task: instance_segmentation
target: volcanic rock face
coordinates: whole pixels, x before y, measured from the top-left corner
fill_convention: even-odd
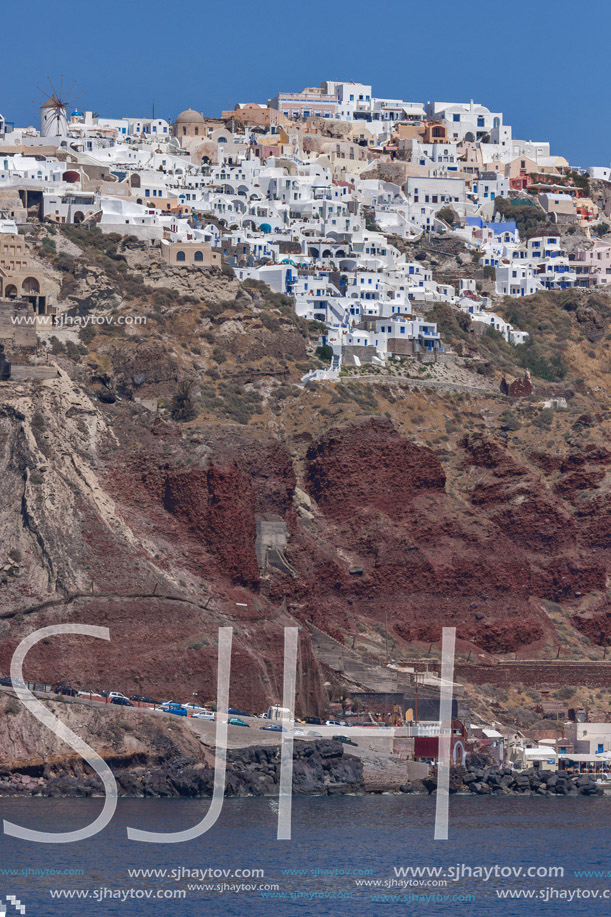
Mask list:
[[[311,496],[317,498],[326,518],[326,531],[335,546],[346,545],[365,572],[356,584],[344,565],[339,567],[335,584],[317,578],[318,587],[313,617],[320,628],[349,599],[352,614],[360,612],[373,623],[388,619],[394,635],[402,641],[438,641],[442,625],[458,626],[458,637],[494,652],[507,652],[542,638],[545,622],[530,595],[532,573],[526,556],[511,546],[508,539],[493,521],[475,515],[445,491],[445,474],[434,452],[403,440],[388,421],[375,418],[334,430],[308,449],[306,478]],[[476,457],[478,465],[498,467],[502,456],[491,446],[479,450]],[[503,474],[512,478],[521,472],[504,460]]]
[[[164,508],[178,517],[185,523],[190,533],[203,541],[207,548],[217,561],[220,571],[237,584],[256,586],[259,579],[259,570],[254,548],[256,533],[255,504],[251,481],[236,464],[222,465],[211,463],[205,471],[169,472],[165,482]]]
[[[606,579],[610,558],[611,507],[606,479],[611,454],[600,448],[553,457],[542,452],[518,459],[500,443],[479,435],[466,438],[452,454],[448,474],[436,453],[401,436],[386,417],[373,416],[331,428],[305,446],[241,427],[204,427],[188,440],[180,428],[126,403],[95,407],[79,387],[64,376],[37,389],[13,388],[0,416],[0,543],[0,667],[5,675],[16,642],[37,627],[66,620],[103,624],[111,629],[111,645],[74,636],[39,644],[28,656],[26,673],[34,680],[158,696],[215,696],[218,626],[234,626],[231,703],[257,709],[281,698],[283,628],[312,622],[342,643],[364,632],[388,634],[398,654],[403,643],[439,641],[442,626],[455,626],[463,650],[536,655],[543,644],[557,639],[543,600],[562,603],[574,628],[603,643],[610,632]],[[256,517],[268,514],[285,525],[287,570],[259,570],[255,553]],[[316,712],[323,702],[322,673],[313,655],[306,627],[301,627],[298,686],[304,712]]]
[[[596,541],[604,547],[609,537],[598,520],[607,495],[579,500],[576,508],[558,495],[599,489],[605,480],[606,449],[570,454],[558,463],[539,455],[538,470],[527,467],[500,444],[481,436],[465,438],[462,447],[463,476],[449,494],[440,462],[430,450],[405,441],[386,420],[372,419],[332,430],[309,448],[305,475],[307,486],[325,516],[319,531],[332,546],[333,566],[328,562],[316,570],[317,595],[304,597],[314,622],[334,635],[349,628],[345,602],[349,602],[351,616],[360,613],[371,623],[389,620],[393,635],[400,640],[438,641],[442,625],[456,625],[458,639],[494,653],[514,652],[526,646],[536,655],[538,642],[553,637],[542,600],[572,604],[579,596],[592,595],[594,602],[604,601],[608,557],[588,549]],[[364,570],[357,583],[337,558],[342,546]],[[291,561],[305,578],[305,569],[291,549]],[[597,630],[580,619],[579,628]],[[540,474],[542,467],[555,482]]]
[[[256,594],[259,572],[254,551],[256,507],[277,509],[290,503],[294,478],[287,474],[286,453],[279,449],[276,463],[264,460],[269,447],[248,450],[253,472],[238,463],[235,449],[204,450],[204,458],[198,468],[185,468],[191,456],[176,429],[125,425],[133,447],[120,444],[97,406],[64,376],[34,391],[14,387],[0,417],[1,469],[0,542],[2,546],[0,589],[0,670],[6,675],[15,646],[26,633],[57,622],[100,624],[110,628],[111,643],[76,637],[53,638],[38,644],[28,655],[25,674],[33,680],[151,695],[161,700],[171,696],[188,697],[196,690],[203,698],[215,698],[218,626],[234,625],[230,702],[259,710],[282,695],[283,627],[296,623],[282,606]],[[320,672],[305,632],[301,637],[297,684],[309,710],[318,710],[323,697]]]
[[[392,519],[401,518],[408,510],[411,500],[418,494],[444,491],[445,476],[438,459],[431,450],[417,446],[403,439],[385,417],[355,423],[347,428],[331,431],[308,450],[306,478],[309,492],[328,516],[339,519],[345,518],[352,512],[366,509],[383,513]]]

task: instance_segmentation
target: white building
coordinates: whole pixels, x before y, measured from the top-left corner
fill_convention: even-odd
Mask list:
[[[532,295],[543,288],[537,279],[532,268],[520,263],[504,260],[496,266],[496,273],[495,290],[498,295],[516,297],[522,297]]]
[[[570,722],[565,724],[564,728],[566,739],[573,745],[575,753],[588,755],[601,754],[611,751],[611,723]]]
[[[457,141],[482,141],[497,144],[503,148],[508,147],[511,142],[512,132],[511,127],[503,124],[503,115],[499,112],[492,112],[486,107],[471,100],[469,103],[428,102],[426,108],[427,116],[433,120],[440,121],[446,125],[449,139]]]
[[[611,183],[611,167],[589,167],[587,170],[587,174],[590,178]]]

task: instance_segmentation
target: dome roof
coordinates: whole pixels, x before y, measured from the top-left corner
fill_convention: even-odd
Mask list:
[[[178,115],[175,123],[180,124],[190,124],[194,123],[201,124],[205,122],[202,114],[193,110],[194,109],[189,108]]]

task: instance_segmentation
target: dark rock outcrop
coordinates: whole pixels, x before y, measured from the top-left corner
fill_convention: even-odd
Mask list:
[[[569,775],[564,769],[556,772],[538,770],[531,768],[520,771],[513,770],[507,767],[482,766],[475,760],[465,766],[451,767],[449,793],[469,793],[479,795],[514,795],[529,796],[572,795],[595,796],[603,795],[603,788],[596,783],[596,778],[593,774]],[[428,793],[434,793],[437,788],[437,777],[433,775],[419,782]]]
[[[121,796],[187,798],[212,796],[214,781],[214,767],[190,755],[178,755],[157,762],[133,760],[113,761],[113,770]],[[294,746],[293,792],[299,795],[334,795],[364,792],[363,771],[361,758],[345,754],[342,743],[328,740],[296,742]],[[81,797],[101,794],[101,785],[97,777],[85,771],[82,761],[72,759],[44,768],[39,777],[0,768],[0,796],[38,795],[56,797]],[[280,746],[251,746],[246,748],[228,751],[225,790],[225,796],[272,796],[278,794],[280,782]]]

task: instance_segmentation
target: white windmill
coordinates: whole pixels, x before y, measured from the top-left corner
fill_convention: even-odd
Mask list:
[[[73,102],[81,96],[72,96],[72,92],[76,84],[74,81],[68,90],[64,93],[63,75],[57,90],[49,78],[49,82],[51,89],[51,94],[38,87],[45,98],[40,107],[40,135],[46,137],[65,138],[68,134],[68,125],[67,106],[69,102]]]

